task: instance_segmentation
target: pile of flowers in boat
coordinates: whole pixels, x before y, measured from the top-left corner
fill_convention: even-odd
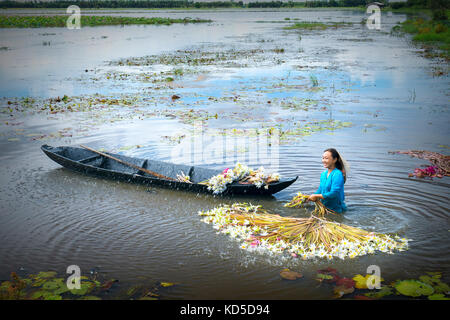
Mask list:
[[[254,184],[258,188],[263,187],[267,189],[269,184],[280,180],[280,175],[277,173],[266,173],[264,167],[254,170],[243,164],[237,163],[233,169],[227,168],[221,173],[212,177],[208,180],[200,183],[201,184],[205,184],[208,186],[208,190],[213,191],[213,194],[219,194],[225,191],[228,184],[238,181],[243,184]]]
[[[403,251],[408,249],[408,239],[371,232],[330,221],[313,214],[308,218],[284,217],[269,213],[260,206],[244,203],[235,203],[231,205],[222,205],[207,211],[199,211],[199,215],[204,217],[202,221],[213,226],[218,232],[225,234],[241,242],[241,248],[247,250],[267,251],[274,253],[287,253],[294,257],[299,257],[305,260],[316,257],[329,259],[338,258],[343,259],[372,254],[378,251],[393,254],[395,250]]]

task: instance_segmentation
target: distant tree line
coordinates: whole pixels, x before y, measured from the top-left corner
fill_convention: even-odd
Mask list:
[[[399,2],[389,3],[390,7],[394,9],[405,8],[424,8],[432,10],[432,16],[433,20],[448,20],[447,12],[450,8],[450,1],[446,0],[408,0],[405,2]]]
[[[58,1],[37,1],[21,2],[10,0],[0,1],[0,8],[66,8],[71,5],[76,5],[81,8],[190,8],[213,7],[223,7],[244,6],[243,1],[237,2],[226,1],[206,2],[201,3],[185,0],[173,0],[169,1],[159,0],[80,0],[68,1],[64,0]]]
[[[0,2],[0,8],[66,8],[71,5],[76,5],[81,8],[229,8],[236,7],[245,8],[271,8],[294,7],[351,7],[364,6],[371,2],[371,0],[329,0],[297,2],[293,1],[284,2],[280,1],[262,2],[250,2],[244,5],[243,1],[227,1],[197,2],[190,0],[172,0],[168,1],[160,0],[80,0],[68,1],[64,0],[58,1],[37,1],[21,2],[10,0],[4,0]],[[387,0],[374,0],[385,4],[394,9],[411,7],[416,8],[424,8],[433,10],[433,20],[446,20],[450,2],[449,0],[408,0],[405,2],[393,2],[391,3]]]
[[[37,1],[21,2],[10,0],[4,0],[0,2],[0,8],[66,8],[71,5],[76,5],[81,8],[229,8],[233,7],[262,8],[301,7],[346,7],[363,6],[370,2],[369,0],[331,0],[298,2],[292,1],[284,2],[280,1],[262,2],[250,2],[244,5],[243,1],[224,1],[202,2],[197,2],[186,0],[172,0],[168,1],[158,0],[80,0],[68,1],[64,0],[58,1]]]
[[[306,7],[353,7],[364,6],[373,1],[363,0],[337,0],[339,1],[333,0],[329,0],[331,1],[307,1],[305,4]]]
[[[83,0],[67,1],[63,0],[59,1],[35,1],[21,2],[10,0],[0,1],[0,7],[3,8],[66,8],[71,5],[76,5],[81,8],[175,8],[186,7],[190,1],[180,0],[165,1],[159,0],[145,0],[141,1],[129,0]]]
[[[352,7],[363,6],[372,1],[366,0],[332,0],[326,1],[328,0],[324,0],[320,1],[316,1],[294,2],[291,1],[287,2],[276,1],[268,2],[251,2],[246,5],[250,8],[254,8],[259,7],[257,8],[278,7],[294,7],[298,6],[307,7]]]

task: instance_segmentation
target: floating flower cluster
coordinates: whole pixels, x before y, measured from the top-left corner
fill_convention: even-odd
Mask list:
[[[410,177],[415,176],[418,178],[430,177],[431,178],[436,177],[441,178],[444,176],[450,176],[450,155],[446,155],[435,152],[428,151],[422,150],[410,150],[408,151],[390,151],[390,153],[406,154],[420,159],[425,159],[430,161],[432,165],[425,168],[424,169],[416,168],[413,173],[408,174]]]
[[[379,251],[391,254],[396,250],[403,251],[408,249],[408,240],[397,236],[393,237],[383,234],[377,234],[341,224],[328,221],[313,215],[309,218],[303,218],[283,217],[269,213],[259,206],[243,203],[236,203],[230,206],[224,205],[205,212],[201,210],[198,214],[205,217],[201,220],[208,224],[212,224],[214,229],[235,239],[242,241],[241,248],[248,250],[265,250],[275,253],[287,253],[294,257],[300,257],[305,260],[316,257],[329,259],[338,258],[342,259],[371,254]]]
[[[242,183],[254,184],[257,188],[261,188],[264,184],[267,190],[269,183],[279,181],[280,177],[279,174],[273,173],[270,174],[266,173],[264,168],[262,167],[256,170],[251,170],[248,166],[238,163],[237,163],[234,169],[226,168],[222,173],[212,177],[204,183],[208,185],[208,190],[213,191],[214,194],[218,194],[224,192],[226,189],[228,184],[230,184],[236,181],[240,181]]]
[[[419,178],[430,177],[437,177],[442,178],[442,175],[438,173],[438,167],[436,166],[429,166],[423,169],[419,168],[417,168],[413,171],[415,172],[409,174],[409,177],[411,177],[415,176]]]

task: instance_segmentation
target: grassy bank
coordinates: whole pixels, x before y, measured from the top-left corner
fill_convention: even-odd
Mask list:
[[[100,16],[87,16],[81,15],[80,20],[81,26],[93,26],[116,25],[170,25],[174,23],[200,23],[211,22],[211,20],[205,20],[186,18],[182,19],[160,18],[156,17],[152,18],[134,17],[122,17]],[[69,16],[63,15],[56,16],[0,16],[0,28],[28,28],[51,27],[65,27]]]
[[[313,22],[299,22],[289,26],[283,28],[286,30],[298,29],[315,30],[324,30],[328,28],[335,28],[352,25],[352,23],[340,22],[334,22],[326,24],[325,23]]]
[[[404,32],[413,35],[412,40],[425,46],[428,50],[426,55],[429,57],[440,57],[450,61],[450,21],[441,21],[425,20],[421,18],[417,18],[419,19],[407,20],[399,24],[393,28],[393,32]]]

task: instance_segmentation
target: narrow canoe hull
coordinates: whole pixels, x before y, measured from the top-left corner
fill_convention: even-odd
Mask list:
[[[179,190],[187,190],[195,192],[212,193],[206,185],[195,183],[197,181],[203,181],[212,176],[221,172],[221,171],[192,166],[180,165],[147,159],[134,158],[116,154],[108,154],[143,168],[162,174],[171,178],[176,178],[176,174],[183,172],[193,178],[194,183],[188,183],[157,178],[148,174],[128,166],[123,165],[111,159],[99,155],[83,148],[71,147],[52,147],[44,144],[41,149],[52,160],[64,167],[77,172],[103,178],[123,181],[151,186],[159,186]],[[222,194],[261,195],[271,195],[286,188],[296,181],[298,177],[269,184],[267,189],[263,187],[258,188],[254,185],[234,183],[230,184]]]

